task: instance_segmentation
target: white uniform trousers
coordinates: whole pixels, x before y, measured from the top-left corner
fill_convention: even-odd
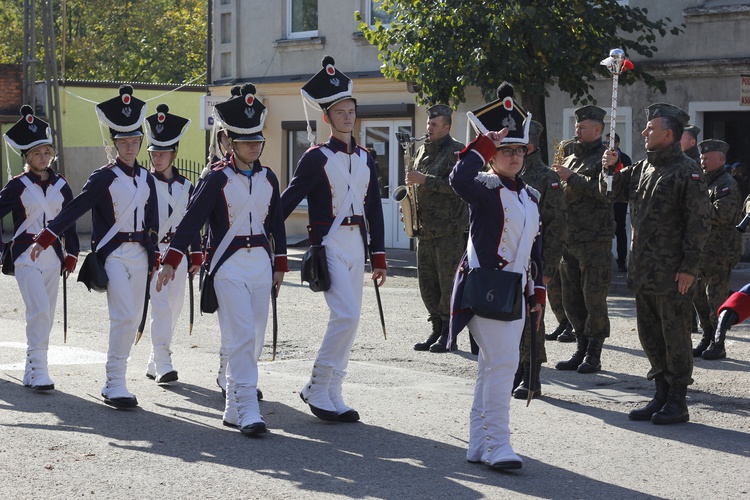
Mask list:
[[[106,367],[107,380],[101,393],[106,397],[110,398],[132,398],[133,394],[126,389],[126,376],[127,362],[142,315],[147,281],[148,256],[146,251],[139,243],[123,243],[108,256],[105,262],[105,270],[108,277],[107,299],[110,321],[109,344]]]
[[[323,293],[330,311],[329,322],[316,358],[316,365],[331,367],[336,371],[345,372],[348,364],[350,354],[357,332],[361,313],[364,271],[364,250],[361,234],[358,226],[340,226],[326,244],[327,261],[331,278],[331,285],[329,290]]]
[[[217,311],[221,335],[221,351],[226,352],[228,361],[226,375],[227,382],[224,421],[241,427],[262,421],[259,409],[256,390],[258,381],[258,360],[263,345],[268,316],[272,279],[271,265],[269,255],[263,247],[253,247],[248,250],[240,249],[226,260],[216,272],[214,283],[219,306]]]
[[[61,263],[53,247],[49,247],[42,252],[36,262],[32,262],[29,256],[30,248],[15,260],[15,275],[26,309],[26,322],[27,352],[25,372],[23,380],[24,385],[31,386],[44,386],[53,384],[48,374],[48,368],[47,357],[50,334],[54,318],[59,286]]]
[[[469,321],[468,326],[480,348],[474,398],[470,416],[470,435],[467,459],[472,462],[482,461],[488,465],[510,460],[522,461],[513,451],[510,445],[509,413],[513,379],[518,366],[520,345],[525,319],[509,322],[493,320],[475,316]]]
[[[151,312],[150,331],[152,348],[147,367],[147,374],[158,380],[163,375],[173,370],[171,359],[171,343],[177,322],[183,308],[188,270],[185,260],[174,271],[174,279],[170,281],[157,293],[156,288],[156,280],[152,280],[150,284],[150,298]]]

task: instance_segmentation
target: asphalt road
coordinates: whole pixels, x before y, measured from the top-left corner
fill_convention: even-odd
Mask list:
[[[307,379],[328,316],[323,297],[300,286],[298,272],[290,272],[279,299],[280,340],[276,361],[270,361],[270,325],[260,367],[261,409],[271,432],[254,440],[221,425],[223,401],[215,381],[218,364],[218,323],[215,315],[196,316],[193,334],[188,336],[187,301],[173,345],[173,360],[181,381],[164,388],[144,378],[150,340],[148,332],[133,350],[128,371],[129,387],[142,405],[135,411],[117,411],[101,402],[108,326],[105,295],[86,292],[84,285],[70,281],[68,343],[63,345],[61,297],[50,349],[51,375],[58,389],[42,395],[22,386],[25,341],[23,304],[14,278],[0,277],[0,437],[0,494],[4,498],[107,498],[129,496],[138,498],[383,499],[571,498],[631,499],[636,498],[750,498],[750,453],[750,327],[742,325],[730,330],[727,361],[697,361],[689,397],[691,422],[667,427],[627,420],[627,412],[652,396],[652,384],[645,381],[648,365],[635,334],[634,301],[626,295],[612,296],[609,301],[612,335],[603,352],[604,371],[591,375],[554,371],[554,363],[572,354],[572,344],[548,343],[549,360],[542,370],[544,396],[529,405],[514,399],[511,414],[512,444],[524,460],[523,470],[503,474],[464,460],[476,362],[463,335],[456,354],[415,353],[411,346],[425,337],[429,327],[414,278],[391,277],[382,291],[389,336],[383,339],[371,284],[367,283],[360,333],[353,350],[344,392],[348,404],[359,411],[363,420],[356,424],[329,424],[313,418],[297,394]]]

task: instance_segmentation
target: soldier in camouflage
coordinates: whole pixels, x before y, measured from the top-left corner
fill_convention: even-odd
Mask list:
[[[710,233],[705,245],[700,267],[700,274],[694,291],[693,302],[697,311],[703,331],[702,339],[693,350],[693,356],[713,360],[727,357],[723,343],[714,343],[714,335],[718,325],[717,311],[729,295],[729,284],[732,270],[739,260],[741,253],[741,241],[740,234],[735,227],[741,217],[741,207],[742,201],[738,184],[724,167],[729,146],[726,142],[710,139],[701,142],[698,146],[701,153],[701,166],[705,174],[710,204]]]
[[[691,125],[686,125],[680,140],[682,151],[691,159],[699,165],[701,164],[700,153],[698,146],[698,141],[697,141],[700,130],[697,126]]]
[[[542,257],[544,264],[543,273],[545,285],[558,274],[566,228],[565,213],[565,199],[558,175],[543,162],[538,148],[540,137],[544,129],[538,121],[531,121],[529,132],[529,143],[524,168],[521,173],[521,179],[539,193],[539,207],[542,224]],[[527,399],[531,369],[535,371],[534,397],[541,396],[540,372],[541,364],[547,361],[545,346],[544,323],[542,318],[536,338],[538,356],[536,365],[531,367],[529,358],[530,348],[531,325],[528,316],[522,339],[519,372],[521,379],[520,384],[514,389],[513,396],[518,399]]]
[[[466,246],[465,233],[469,222],[467,205],[455,193],[448,183],[448,177],[457,160],[456,154],[465,146],[450,135],[452,109],[448,106],[439,104],[429,108],[427,126],[428,138],[415,155],[413,171],[406,175],[406,184],[415,186],[417,213],[419,228],[417,243],[417,267],[420,293],[428,313],[428,321],[432,323],[432,331],[427,339],[414,345],[416,351],[447,352],[450,312],[450,301],[454,276]],[[451,349],[455,351],[457,343],[453,342]]]
[[[602,143],[603,121],[606,111],[596,106],[590,105],[575,110],[576,122],[576,141],[573,147],[573,154],[565,157],[562,165],[551,166],[565,183],[564,191],[566,204],[567,229],[560,272],[562,284],[563,302],[567,317],[573,325],[576,336],[576,351],[569,360],[560,362],[555,366],[559,370],[576,370],[580,373],[593,373],[601,370],[601,352],[604,341],[610,335],[610,325],[607,309],[607,299],[612,273],[612,238],[614,234],[614,223],[612,202],[599,192],[599,175],[602,169],[601,158],[606,148]]]
[[[672,424],[689,420],[686,398],[687,386],[692,383],[693,360],[690,333],[691,287],[698,272],[701,255],[710,230],[711,221],[706,182],[700,168],[682,152],[679,140],[689,116],[677,106],[657,102],[647,108],[647,125],[642,133],[647,151],[647,158],[619,171],[616,151],[606,151],[602,160],[606,170],[614,168],[612,199],[630,201],[632,234],[627,284],[635,294],[638,335],[651,366],[646,378],[656,381],[655,397],[644,407],[632,410],[628,415],[631,420],[649,420],[656,424]],[[606,193],[606,171],[600,175],[600,191]]]

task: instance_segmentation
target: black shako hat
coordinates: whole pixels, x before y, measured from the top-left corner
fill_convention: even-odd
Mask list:
[[[51,131],[48,123],[35,116],[30,105],[23,105],[20,109],[21,119],[4,134],[4,139],[9,145],[18,150],[25,155],[30,150],[37,146],[44,145],[52,146]]]
[[[189,126],[190,120],[174,114],[169,113],[169,107],[165,104],[159,104],[156,109],[157,113],[146,117],[146,133],[149,144],[147,151],[176,151],[180,140]]]
[[[109,127],[112,139],[128,137],[143,136],[142,126],[147,110],[147,104],[143,101],[137,98],[133,97],[133,88],[129,85],[121,85],[119,88],[119,96],[113,98],[96,105],[96,111],[99,121]]]
[[[234,141],[265,141],[262,132],[267,111],[265,107],[256,96],[256,87],[251,83],[246,83],[240,89],[240,94],[224,102],[215,105],[214,110],[216,116],[227,131],[228,137]]]
[[[507,127],[509,132],[502,142],[504,144],[529,144],[529,129],[532,115],[522,108],[514,99],[514,88],[509,82],[503,82],[497,90],[497,100],[466,114],[470,122],[478,132],[486,134],[490,131],[498,131]]]
[[[325,111],[334,104],[345,99],[353,99],[356,105],[356,99],[352,97],[353,82],[349,77],[335,67],[335,62],[332,56],[326,55],[322,61],[322,69],[309,80],[301,89],[302,96],[316,103]]]

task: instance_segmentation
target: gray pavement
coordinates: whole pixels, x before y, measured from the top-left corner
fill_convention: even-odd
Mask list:
[[[6,498],[68,498],[77,497],[323,499],[335,498],[382,499],[575,498],[631,499],[636,498],[748,498],[750,470],[750,326],[733,327],[728,340],[729,359],[718,362],[696,361],[695,382],[688,394],[692,422],[668,427],[627,420],[627,411],[651,398],[652,386],[643,378],[649,367],[637,339],[633,298],[624,293],[612,293],[608,302],[613,334],[604,347],[604,371],[591,375],[555,371],[554,363],[571,355],[571,344],[547,343],[548,362],[542,369],[543,397],[530,403],[511,401],[512,445],[525,461],[522,471],[502,474],[464,460],[476,363],[464,334],[459,340],[459,351],[449,354],[418,353],[410,347],[426,335],[428,325],[414,277],[400,275],[414,266],[407,253],[397,265],[398,252],[390,251],[390,276],[382,291],[389,337],[383,340],[371,285],[367,280],[360,333],[353,349],[344,391],[347,402],[363,415],[358,424],[327,424],[313,417],[298,396],[307,378],[328,316],[323,297],[299,285],[299,272],[288,273],[279,301],[279,342],[276,360],[270,361],[270,327],[260,365],[260,386],[266,396],[260,407],[271,431],[259,439],[249,439],[221,425],[223,401],[215,384],[219,338],[216,315],[196,315],[193,333],[188,335],[187,300],[173,344],[173,359],[181,381],[163,388],[144,378],[150,343],[148,331],[132,352],[127,381],[142,406],[134,411],[116,411],[101,403],[108,325],[106,299],[72,280],[68,283],[70,316],[67,345],[62,343],[61,299],[50,347],[51,373],[58,389],[51,394],[37,394],[21,385],[25,345],[23,305],[13,278],[0,278],[0,417],[0,494]],[[743,263],[732,276],[735,287],[750,280]]]

